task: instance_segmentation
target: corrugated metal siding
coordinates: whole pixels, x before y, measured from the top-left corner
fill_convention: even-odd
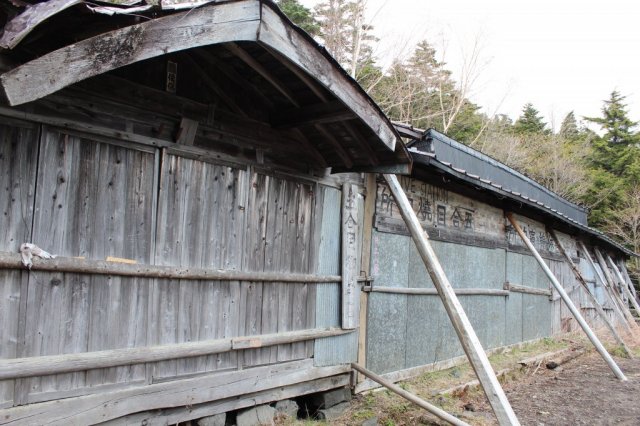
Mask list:
[[[340,275],[340,260],[341,236],[340,232],[341,200],[341,191],[330,187],[322,187],[323,197],[320,247],[318,253],[318,265],[317,273],[321,275]],[[326,366],[357,361],[357,350],[358,340],[356,332],[350,334],[316,340],[314,350],[314,365],[319,366]],[[341,292],[339,284],[317,284],[316,303],[316,327],[340,327]],[[360,217],[363,213],[363,205],[362,198],[358,197],[358,209]],[[358,222],[362,224],[362,217]]]
[[[582,224],[587,226],[587,214],[586,210],[560,197],[538,183],[497,161],[435,131],[429,130],[428,137],[432,138],[432,146],[438,159],[452,164],[456,167],[501,185],[509,189],[520,193],[545,204]]]

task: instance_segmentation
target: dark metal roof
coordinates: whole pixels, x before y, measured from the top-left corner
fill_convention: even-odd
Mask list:
[[[444,162],[453,164],[455,167],[509,189],[542,204],[563,214],[567,217],[583,225],[587,225],[587,213],[586,209],[568,201],[523,174],[488,156],[448,137],[430,128],[425,132],[422,140],[416,140],[409,144],[410,148],[417,148],[420,152],[434,153],[437,159]]]
[[[605,245],[620,251],[629,256],[638,256],[597,229],[590,228],[587,224],[587,213],[585,209],[564,199],[538,183],[492,158],[458,142],[432,129],[422,131],[409,126],[396,124],[396,128],[401,135],[412,139],[408,146],[414,162],[414,172],[427,169],[444,174],[476,190],[493,193],[501,200],[501,204],[509,204],[545,217],[556,225],[598,240]],[[422,137],[418,139],[412,136],[417,132],[422,132]]]

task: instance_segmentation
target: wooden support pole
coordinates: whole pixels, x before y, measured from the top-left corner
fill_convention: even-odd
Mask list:
[[[485,352],[437,257],[428,240],[428,236],[422,227],[407,197],[396,176],[392,174],[383,174],[393,196],[432,280],[439,294],[448,315],[457,334],[463,349],[470,363],[476,374],[500,425],[516,425],[520,424],[496,376]]]
[[[8,359],[0,359],[0,381],[21,378],[66,373],[101,368],[105,368],[149,362],[216,354],[239,350],[272,346],[346,334],[352,332],[335,328],[325,328],[294,331],[274,334],[270,334],[193,342],[189,342],[147,347],[125,348],[91,352]]]
[[[556,290],[559,294],[589,339],[619,380],[625,381],[628,380],[607,351],[582,316],[579,310],[574,304],[562,286],[542,258],[513,216],[509,211],[506,216],[522,240],[536,259]]]
[[[373,286],[371,287],[365,288],[365,292],[375,292],[396,294],[419,295],[439,295],[438,290],[434,288],[408,288],[379,286]],[[475,288],[456,288],[454,291],[456,295],[481,296],[499,296],[504,297],[509,296],[509,291],[501,289]]]
[[[610,287],[606,279],[602,274],[591,257],[586,247],[582,241],[579,241],[580,246],[586,258],[594,271],[597,278],[602,284],[606,294],[611,302],[615,312],[616,312],[628,331],[631,332],[632,330],[630,325],[632,318],[629,318],[630,314],[626,308],[618,301],[617,296]]]
[[[567,263],[571,268],[579,283],[581,284],[585,291],[587,296],[596,310],[598,314],[602,319],[619,345],[621,345],[630,358],[634,358],[631,351],[617,331],[609,319],[602,306],[591,292],[587,283],[581,272],[571,259],[557,235],[554,229],[549,228],[547,229],[561,253],[564,256]]]
[[[625,291],[628,297],[637,313],[640,317],[640,307],[636,299],[631,292],[628,284],[622,275],[620,271],[609,255],[607,253],[607,258],[612,268],[616,274],[620,282],[621,286]]]
[[[620,270],[628,284],[632,293],[633,293],[634,297],[637,297],[637,293],[630,277],[623,261],[619,261],[617,264]]]
[[[34,259],[31,270],[36,271],[58,272],[109,275],[148,278],[188,280],[239,281],[252,281],[298,283],[337,283],[342,281],[342,276],[327,276],[293,273],[254,272],[216,269],[190,268],[180,268],[165,266],[131,264],[125,263],[62,257],[44,260]],[[23,265],[19,254],[0,252],[0,269],[26,269]]]
[[[615,296],[620,306],[624,311],[630,324],[633,324],[636,328],[637,326],[635,319],[631,313],[627,303],[624,302],[624,298],[617,287],[616,283],[606,263],[606,261],[597,247],[594,247],[594,252],[595,254],[601,269],[607,281],[612,292]]]
[[[424,400],[404,390],[398,386],[378,375],[352,362],[351,367],[372,380],[373,380],[397,394],[422,408],[441,419],[455,426],[469,426],[468,424]]]

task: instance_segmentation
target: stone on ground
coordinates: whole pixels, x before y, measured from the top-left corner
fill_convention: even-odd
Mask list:
[[[236,420],[236,426],[274,426],[274,417],[276,413],[276,409],[268,405],[260,405],[246,410],[238,414]]]

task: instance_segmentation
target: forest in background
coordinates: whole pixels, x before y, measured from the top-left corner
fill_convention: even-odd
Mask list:
[[[369,94],[392,120],[410,124],[418,128],[433,128],[498,160],[536,180],[561,196],[589,209],[589,225],[609,233],[634,252],[640,252],[640,133],[636,130],[638,123],[630,118],[626,108],[624,95],[615,90],[604,100],[600,117],[578,117],[572,112],[568,113],[558,129],[551,128],[532,104],[523,105],[521,114],[515,121],[502,114],[489,115],[468,98],[476,78],[474,64],[478,63],[478,51],[474,50],[457,82],[444,62],[438,60],[436,48],[427,40],[420,41],[408,58],[396,58],[389,67],[382,68],[374,54],[377,41],[365,19],[366,0],[327,0],[310,9],[295,0],[277,0],[278,5],[291,20],[316,38]],[[587,128],[586,123],[592,123],[602,130],[598,133]],[[631,264],[637,275],[640,265],[636,258]]]

